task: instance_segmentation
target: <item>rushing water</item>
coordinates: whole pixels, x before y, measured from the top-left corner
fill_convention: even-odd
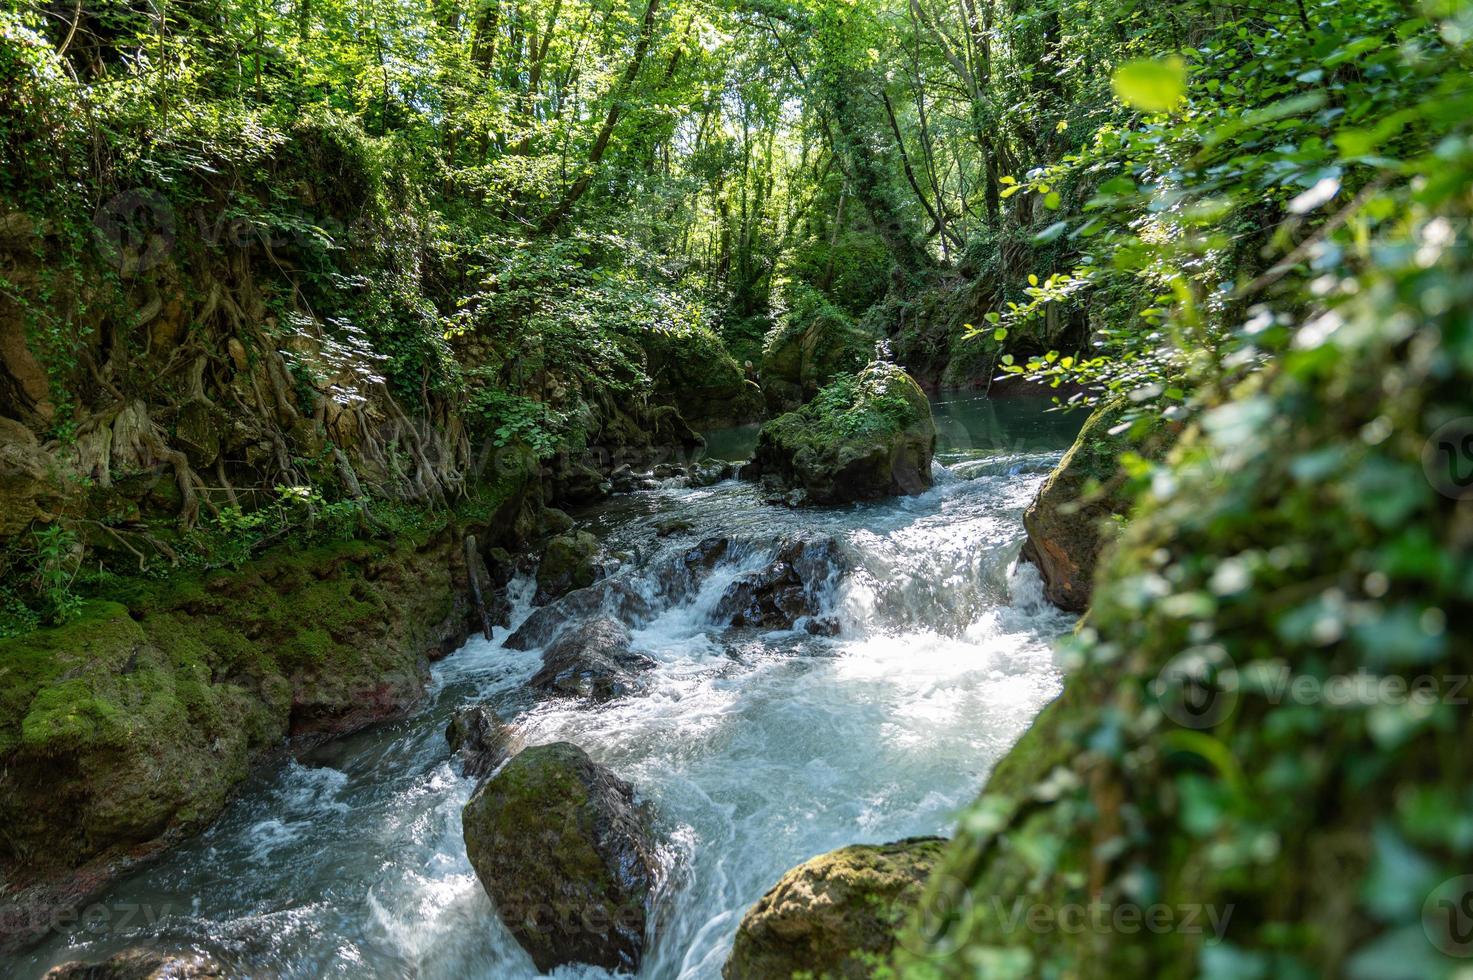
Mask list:
[[[540,664],[540,652],[503,650],[504,628],[490,642],[477,638],[436,666],[429,705],[413,717],[330,743],[251,781],[212,828],[109,891],[95,915],[14,964],[17,976],[38,975],[56,961],[100,957],[128,945],[204,950],[256,977],[514,978],[536,975],[530,960],[500,924],[465,855],[459,814],[474,785],[453,771],[442,732],[455,707],[486,699],[514,723],[522,744],[571,740],[630,782],[655,808],[669,876],[641,977],[717,978],[741,916],[788,868],[837,846],[948,832],[992,765],[1060,686],[1049,643],[1070,621],[1042,601],[1035,571],[1016,565],[1023,509],[1080,424],[1080,417],[1046,413],[1038,400],[962,397],[934,404],[941,442],[934,489],[918,497],[837,509],[795,510],[764,504],[757,488],[733,481],[702,490],[671,486],[618,498],[580,517],[622,566],[615,572],[652,600],[654,612],[634,628],[635,647],[657,661],[640,693],[597,707],[535,698],[523,686]],[[843,558],[821,599],[842,630],[833,637],[723,629],[713,614],[725,586],[797,535],[834,539]],[[709,577],[689,589],[659,572],[696,541],[718,534],[735,543]],[[712,435],[712,453],[741,454],[753,435],[737,431]],[[691,533],[659,538],[653,524],[676,515],[692,522]],[[531,611],[528,582],[515,582],[515,621]],[[559,977],[603,976],[600,970],[562,968]]]

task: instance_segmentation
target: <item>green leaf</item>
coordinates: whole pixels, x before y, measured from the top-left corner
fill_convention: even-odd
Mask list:
[[[1185,96],[1187,71],[1185,62],[1179,57],[1173,56],[1162,60],[1139,60],[1127,62],[1116,69],[1112,77],[1112,87],[1118,99],[1132,107],[1147,112],[1166,112],[1174,109]]]

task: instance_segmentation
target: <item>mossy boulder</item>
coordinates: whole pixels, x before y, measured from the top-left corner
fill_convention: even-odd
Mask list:
[[[786,980],[797,977],[825,980],[864,980],[874,975],[874,967],[889,957],[901,926],[918,902],[928,875],[943,853],[944,839],[915,838],[884,845],[855,845],[816,857],[789,872],[743,916],[723,975],[726,980]]]
[[[1069,450],[1048,477],[1022,518],[1027,535],[1021,557],[1038,567],[1048,599],[1066,611],[1083,612],[1090,604],[1096,567],[1106,546],[1116,538],[1132,502],[1128,477],[1120,463],[1127,452],[1159,458],[1168,442],[1166,428],[1157,417],[1137,409],[1128,398],[1120,397],[1104,403],[1092,413]]]
[[[598,541],[590,532],[576,531],[557,535],[550,540],[545,547],[536,572],[537,589],[535,599],[540,604],[544,604],[575,590],[591,586],[599,575],[595,559],[598,551]]]
[[[856,375],[843,377],[823,389],[810,403],[763,425],[751,464],[743,468],[743,478],[771,479],[782,485],[803,490],[808,504],[833,504],[922,492],[931,486],[931,465],[937,436],[927,397],[917,385],[899,366],[878,360]]]
[[[506,926],[528,952],[538,970],[546,972],[565,964],[585,963],[620,972],[636,972],[640,964],[659,870],[646,809],[635,803],[632,786],[592,760],[575,744],[562,742],[526,748],[476,791],[463,810],[463,835],[471,863]]]
[[[54,967],[45,974],[45,980],[229,980],[236,977],[245,977],[245,973],[231,970],[215,960],[197,953],[168,954],[152,950],[136,948],[124,950],[100,962],[68,962]]]

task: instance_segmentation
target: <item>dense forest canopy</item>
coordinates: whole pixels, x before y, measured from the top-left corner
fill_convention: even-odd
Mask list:
[[[790,408],[824,379],[799,368],[781,398],[767,377],[785,337],[858,359],[880,339],[925,383],[987,384],[1010,373],[1043,380],[1080,399],[1103,387],[1132,392],[1147,411],[1182,417],[1290,347],[1318,345],[1295,317],[1339,302],[1344,277],[1374,259],[1373,240],[1403,223],[1409,201],[1431,206],[1461,189],[1469,7],[1457,2],[1096,3],[1024,0],[602,3],[573,0],[90,3],[13,4],[3,15],[3,193],[11,264],[0,287],[18,330],[1,380],[11,414],[44,438],[77,445],[78,470],[99,480],[97,431],[116,444],[120,405],[143,396],[133,441],[177,470],[182,528],[222,511],[170,441],[191,405],[257,355],[279,416],[252,466],[209,484],[306,487],[314,501],[370,497],[432,501],[465,491],[472,442],[528,445],[540,457],[581,449],[598,429],[598,399],[664,397],[710,382],[703,365],[762,378],[770,408]],[[372,389],[405,402],[393,432],[367,437],[369,453],[396,474],[399,451],[416,461],[404,474],[371,479],[342,444],[291,433],[296,419],[353,417]],[[26,536],[9,559],[33,584],[9,589],[11,609],[36,608],[47,548]],[[458,425],[411,437],[412,426],[455,417]]]

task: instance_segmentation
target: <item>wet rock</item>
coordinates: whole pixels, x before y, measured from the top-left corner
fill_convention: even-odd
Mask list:
[[[207,980],[225,980],[232,977],[244,977],[245,974],[230,971],[217,961],[197,953],[168,954],[146,949],[136,948],[122,951],[103,961],[89,963],[78,961],[65,963],[54,967],[45,974],[45,980]]]
[[[484,558],[490,581],[495,588],[501,589],[510,583],[518,568],[519,559],[504,548],[494,547],[486,552]]]
[[[554,535],[562,534],[572,530],[575,524],[573,518],[560,508],[547,507],[542,510],[543,527],[547,533]]]
[[[1120,456],[1129,449],[1156,458],[1164,452],[1168,440],[1163,426],[1149,418],[1143,423],[1154,430],[1141,442],[1124,433],[1110,433],[1133,408],[1129,399],[1121,398],[1099,407],[1087,420],[1075,442],[1045,482],[1024,515],[1024,527],[1028,536],[1020,557],[1038,566],[1048,600],[1066,611],[1084,612],[1092,596],[1094,573],[1105,547],[1114,539],[1132,500],[1120,467]]]
[[[488,705],[475,705],[458,709],[454,712],[445,732],[445,737],[464,775],[472,777],[481,777],[492,771],[510,756],[512,729]]]
[[[662,594],[676,599],[693,593],[719,561],[731,551],[731,540],[724,537],[711,537],[702,540],[672,559],[657,566],[651,572]]]
[[[635,674],[655,665],[650,658],[630,651],[631,636],[628,629],[618,620],[604,616],[574,626],[564,631],[543,653],[543,667],[530,679],[530,686],[550,694],[585,698],[600,702],[623,696],[636,689]]]
[[[463,832],[469,859],[504,923],[543,973],[565,964],[585,963],[620,972],[636,972],[642,958],[647,921],[659,871],[646,808],[635,804],[632,786],[592,760],[577,746],[561,742],[525,749],[478,789],[463,809]]]
[[[598,469],[583,462],[572,461],[556,469],[550,478],[550,489],[552,498],[560,502],[575,504],[593,503],[605,498],[612,488]]]
[[[839,378],[801,408],[766,423],[761,429],[752,462],[743,470],[744,477],[759,479],[772,476],[786,488],[805,491],[801,503],[825,505],[922,492],[931,486],[931,467],[936,435],[928,401],[918,385],[899,366],[876,361],[854,377]]]
[[[687,567],[699,567],[707,571],[713,568],[719,560],[729,552],[731,547],[730,539],[723,537],[711,537],[702,540],[683,555],[682,562]]]
[[[601,581],[588,588],[576,590],[554,602],[535,610],[503,644],[506,649],[527,650],[545,646],[572,625],[604,612],[626,623],[638,624],[652,618],[653,610],[648,600],[621,577]]]
[[[638,488],[638,479],[630,464],[625,463],[613,468],[609,478],[612,490],[617,493],[630,493]]]
[[[784,544],[776,557],[766,568],[742,577],[731,586],[718,604],[717,615],[736,627],[753,627],[771,630],[791,629],[800,618],[819,613],[820,586],[847,565],[834,539],[801,539]]]
[[[919,900],[925,880],[942,853],[945,841],[935,838],[917,838],[884,845],[855,845],[817,857],[790,871],[744,915],[731,954],[723,970],[724,980],[769,980],[801,975],[859,980],[873,976],[873,961],[886,959],[894,947],[897,931]]]
[[[836,617],[826,616],[810,619],[805,625],[805,629],[810,635],[831,637],[840,634],[841,626]]]
[[[691,487],[708,487],[736,476],[736,464],[719,460],[709,460],[692,466],[689,470],[688,476]]]
[[[688,534],[694,530],[694,524],[690,519],[679,517],[668,517],[657,520],[654,525],[655,530],[658,537],[667,537],[679,534]]]
[[[656,478],[662,480],[686,476],[686,471],[684,467],[666,463],[662,463],[655,466],[651,474]]]
[[[585,531],[562,534],[550,540],[545,548],[537,570],[537,589],[535,601],[544,604],[571,591],[592,585],[597,577],[597,568],[594,559],[598,549],[597,538]]]

